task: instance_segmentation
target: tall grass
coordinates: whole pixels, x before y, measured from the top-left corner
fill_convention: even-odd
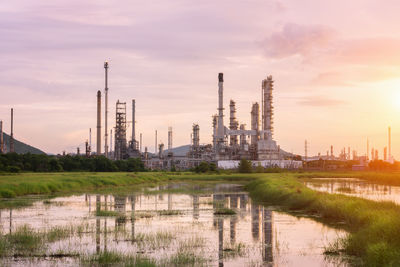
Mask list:
[[[360,257],[364,260],[364,264],[368,266],[400,266],[400,207],[390,202],[376,202],[355,197],[317,192],[306,187],[291,174],[286,174],[282,175],[272,175],[258,179],[247,185],[250,195],[256,200],[271,204],[280,205],[289,210],[301,210],[306,213],[318,215],[324,223],[345,223],[344,228],[350,231],[349,236],[342,243],[344,251],[348,254]]]

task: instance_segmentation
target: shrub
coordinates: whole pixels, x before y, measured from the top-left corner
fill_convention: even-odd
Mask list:
[[[16,166],[9,166],[8,169],[9,172],[14,173],[18,173],[22,170],[18,167]]]
[[[240,163],[239,164],[238,171],[241,173],[251,173],[252,171],[252,165],[250,161],[245,159],[241,159]]]

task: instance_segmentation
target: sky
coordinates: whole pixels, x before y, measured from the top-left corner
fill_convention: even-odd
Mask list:
[[[167,142],[168,126],[174,127],[174,146],[189,144],[193,122],[200,124],[200,143],[210,143],[212,139],[212,115],[217,112],[218,72],[224,72],[224,102],[227,122],[229,99],[237,101],[239,123],[250,125],[250,112],[252,103],[261,101],[261,81],[271,74],[274,80],[274,138],[283,150],[304,155],[304,140],[308,141],[309,154],[325,154],[332,144],[336,156],[344,146],[357,150],[359,155],[366,154],[366,139],[370,139],[370,147],[378,148],[381,158],[383,149],[387,144],[387,126],[392,126],[392,152],[395,158],[400,159],[400,38],[398,37],[400,1],[354,0],[321,1],[315,0],[259,0],[237,1],[151,0],[147,1],[125,0],[12,0],[0,4],[0,117],[7,133],[10,128],[10,107],[15,109],[15,138],[51,153],[73,152],[89,138],[89,127],[93,130],[91,147],[95,148],[96,106],[96,90],[104,90],[104,61],[109,61],[109,125],[115,126],[115,104],[117,100],[127,102],[128,120],[131,121],[131,100],[136,98],[136,134],[143,133],[143,146],[154,152],[154,131],[158,130],[159,142]]]

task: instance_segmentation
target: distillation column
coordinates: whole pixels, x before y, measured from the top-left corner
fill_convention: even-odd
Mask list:
[[[265,132],[263,136],[263,139],[270,140],[272,140],[273,126],[273,108],[272,99],[273,83],[272,76],[268,76],[267,79],[263,80],[262,85],[262,93],[263,91],[262,99],[263,111],[262,109],[263,115],[262,114],[263,118],[263,129]]]
[[[230,122],[229,129],[232,130],[237,130],[238,128],[238,122],[236,119],[236,105],[235,101],[231,100],[230,101]],[[232,146],[236,146],[238,143],[238,139],[237,135],[230,135],[230,145]]]
[[[255,135],[251,135],[251,145],[255,146],[256,144],[257,146],[259,127],[259,112],[260,112],[258,103],[254,103],[252,107],[251,114],[251,130],[256,132],[256,134]]]

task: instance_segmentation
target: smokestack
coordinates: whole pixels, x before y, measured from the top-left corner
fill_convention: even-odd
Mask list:
[[[91,127],[89,130],[89,147],[91,151],[91,147],[92,145],[91,146],[92,138]]]
[[[369,158],[369,140],[367,137],[367,148],[366,159],[368,162]]]
[[[218,119],[217,124],[218,122],[217,133],[217,144],[218,144],[222,145],[224,142],[224,136],[225,132],[223,120],[223,109],[224,111],[223,104],[223,81],[224,83],[223,77],[223,73],[219,73],[218,78]]]
[[[142,133],[140,133],[140,152],[142,152]]]
[[[97,93],[97,134],[96,139],[97,137],[96,146],[97,144],[97,149],[96,151],[97,155],[101,155],[101,93],[100,89]]]
[[[384,161],[387,161],[388,160],[387,155],[387,147],[384,147]]]
[[[10,143],[10,152],[15,152],[14,143],[13,125],[13,116],[14,118],[13,112],[13,108],[11,108],[11,128]]]
[[[135,122],[136,124],[135,117],[135,99],[132,99],[132,144],[134,148],[136,148],[135,145],[136,140],[135,131]]]
[[[108,157],[108,141],[107,143],[108,137],[107,121],[108,119],[108,62],[106,62],[108,61],[104,62],[105,76],[105,157]]]
[[[157,153],[157,130],[155,130],[155,156]]]
[[[389,125],[388,130],[388,159],[391,160],[391,128]]]
[[[113,137],[112,133],[112,129],[110,129],[110,147],[108,148],[111,150],[109,150],[111,154],[112,148],[112,135]]]
[[[0,154],[4,153],[3,144],[4,146],[3,133],[3,123],[4,122],[0,121]]]

